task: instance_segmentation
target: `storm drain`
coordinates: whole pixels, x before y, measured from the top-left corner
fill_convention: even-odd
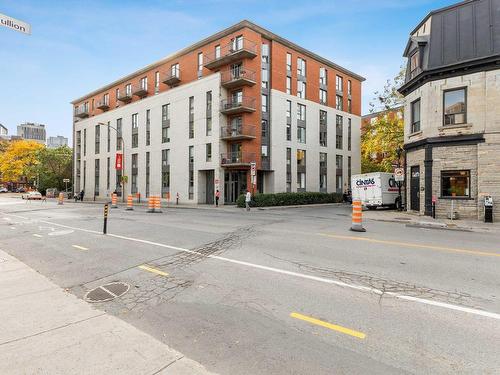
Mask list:
[[[104,302],[112,300],[123,295],[128,291],[130,287],[128,284],[121,282],[113,282],[98,287],[93,289],[86,293],[84,297],[85,300],[92,303],[100,302]]]

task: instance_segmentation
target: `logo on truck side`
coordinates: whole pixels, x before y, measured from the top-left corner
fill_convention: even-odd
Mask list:
[[[365,180],[360,179],[356,181],[356,185],[359,186],[374,185],[375,183],[375,182],[374,178],[369,178],[367,179],[363,179]]]

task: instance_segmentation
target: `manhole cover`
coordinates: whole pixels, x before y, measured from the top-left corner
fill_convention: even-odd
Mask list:
[[[128,284],[121,282],[115,282],[107,284],[98,287],[87,292],[84,298],[86,301],[94,303],[97,302],[105,302],[121,296],[127,292],[130,287]]]

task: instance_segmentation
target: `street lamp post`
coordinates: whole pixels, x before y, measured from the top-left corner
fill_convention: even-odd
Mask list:
[[[123,178],[124,177],[125,169],[125,144],[123,139],[120,135],[120,139],[122,147],[122,156],[123,154],[122,160],[122,181],[119,182],[122,184],[122,202],[125,202],[126,188],[126,179]],[[110,123],[106,124],[99,122],[98,125],[101,126],[106,126],[114,130],[117,134],[117,137],[119,134],[118,129],[114,127],[109,124]]]

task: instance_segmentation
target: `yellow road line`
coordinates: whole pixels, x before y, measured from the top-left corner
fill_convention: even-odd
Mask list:
[[[33,236],[41,238],[42,237],[44,236],[37,234],[33,234]]]
[[[307,316],[294,312],[290,313],[290,317],[295,318],[301,320],[333,330],[339,332],[355,337],[362,339],[366,338],[366,334],[341,326],[322,321],[311,317]]]
[[[335,235],[323,233],[318,233],[318,235],[333,238],[348,240],[363,241],[367,242],[384,244],[398,246],[417,248],[423,249],[427,249],[450,252],[461,253],[474,255],[481,256],[485,256],[500,257],[500,253],[480,251],[480,250],[463,249],[446,247],[432,245],[420,244],[404,242],[381,240],[370,238],[350,236]]]
[[[166,273],[160,270],[146,266],[147,265],[140,265],[142,266],[138,266],[138,268],[154,273],[163,276],[168,276],[168,273]]]
[[[77,245],[72,245],[72,247],[82,250],[87,251],[85,250],[89,250],[88,248]]]

